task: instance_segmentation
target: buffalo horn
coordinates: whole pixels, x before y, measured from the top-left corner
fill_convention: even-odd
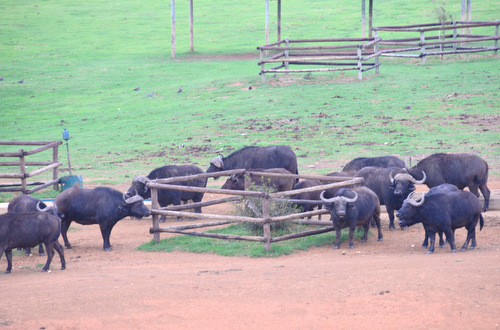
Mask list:
[[[392,172],[391,170],[390,179],[392,184],[395,181],[393,180],[405,181],[409,181],[415,184],[422,184],[424,183],[426,179],[426,175],[425,172],[422,171],[423,175],[423,179],[421,180],[416,180],[412,175],[405,173],[399,173],[394,176],[392,174],[394,170]]]
[[[217,167],[222,169],[224,166],[224,164],[222,159],[219,155],[218,157],[216,157],[211,160],[211,164],[212,164]]]
[[[407,199],[406,199],[410,205],[417,207],[423,205],[425,198],[425,191],[422,195],[421,200],[417,202],[410,197],[413,197],[413,193],[409,195]]]
[[[49,209],[46,207],[42,209],[40,206],[41,202],[42,201],[38,201],[38,204],[37,202],[36,207],[37,211],[41,212],[45,212]]]
[[[137,202],[145,200],[141,197],[142,196],[136,195],[127,199],[125,199],[125,203],[127,204],[131,204]]]
[[[332,203],[338,201],[345,201],[346,203],[350,203],[354,202],[358,199],[359,195],[354,191],[355,197],[351,198],[348,198],[344,196],[339,196],[328,199],[324,198],[324,193],[327,191],[323,191],[320,196],[321,200],[324,202],[328,203]]]

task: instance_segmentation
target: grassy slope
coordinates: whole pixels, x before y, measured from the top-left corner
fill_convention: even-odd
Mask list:
[[[71,132],[70,149],[74,171],[96,182],[115,184],[129,181],[134,174],[146,173],[156,166],[172,163],[195,163],[204,169],[217,150],[223,147],[226,153],[246,145],[283,143],[293,146],[298,156],[302,172],[339,170],[341,164],[356,156],[387,154],[418,157],[434,152],[474,152],[488,159],[494,175],[500,175],[498,167],[500,156],[498,119],[500,63],[489,54],[460,59],[451,56],[445,60],[428,59],[427,63],[383,59],[380,75],[366,74],[363,81],[357,81],[352,73],[325,75],[278,77],[264,85],[260,84],[255,47],[264,43],[264,8],[261,2],[218,1],[216,7],[208,0],[195,0],[195,54],[189,54],[187,4],[177,2],[177,59],[170,59],[170,26],[168,1],[125,3],[90,1],[83,5],[72,0],[62,0],[57,2],[3,1],[0,8],[4,14],[0,23],[0,77],[0,111],[3,119],[0,140],[59,140],[64,126]],[[360,37],[359,5],[346,0],[337,2],[334,9],[327,0],[307,2],[286,0],[283,7],[283,35],[295,38]],[[376,3],[374,26],[427,22],[432,15],[432,1],[422,13],[417,11],[422,2],[395,1]],[[499,2],[487,0],[473,10],[473,20],[494,20],[500,8]],[[255,53],[255,59],[228,59],[217,55]],[[447,11],[459,17],[459,1],[446,7]],[[60,158],[65,162],[64,149],[60,149]],[[275,17],[271,17],[271,27],[275,26]],[[402,109],[410,103],[411,110]]]

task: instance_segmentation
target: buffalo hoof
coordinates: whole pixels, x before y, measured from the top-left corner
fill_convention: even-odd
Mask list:
[[[383,238],[378,238],[377,241],[383,241]]]
[[[113,250],[112,247],[107,247],[109,248],[104,248],[104,252],[105,251],[109,252]]]
[[[9,274],[12,272],[9,270],[7,270],[3,273],[5,274]]]
[[[472,246],[468,249],[470,250],[474,250],[476,246]]]
[[[428,249],[428,245],[422,245],[421,248],[424,249]]]
[[[451,253],[456,253],[457,252],[456,249],[453,249],[452,248]]]
[[[72,246],[70,245],[65,245],[65,248],[68,249],[72,249]]]
[[[409,229],[408,226],[403,226],[405,227],[401,226],[400,229],[404,231],[407,231]]]
[[[339,246],[337,245],[335,245],[332,247],[334,250],[339,249]]]
[[[65,270],[66,268],[66,266],[63,266],[62,265],[61,270]]]
[[[425,253],[429,255],[433,253],[433,251],[427,251],[427,252]]]
[[[390,225],[389,227],[390,231],[395,231],[395,226],[394,225]]]
[[[46,256],[46,253],[41,253],[38,255],[42,256]]]

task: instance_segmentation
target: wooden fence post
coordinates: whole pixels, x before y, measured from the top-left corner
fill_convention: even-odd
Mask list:
[[[456,41],[457,37],[456,21],[453,21],[453,25],[455,28],[453,30],[453,40]],[[456,51],[457,47],[457,45],[455,41],[453,44],[453,51]],[[444,41],[446,37],[446,33],[444,31],[443,41]]]
[[[422,63],[425,63],[425,38],[424,31],[420,31],[420,35],[421,49],[421,53],[420,55],[422,59]]]
[[[495,37],[498,37],[499,35],[499,27],[498,23],[495,27]],[[498,39],[495,39],[494,42],[494,48],[498,48]],[[494,56],[498,55],[498,51],[499,50],[495,49],[493,55],[494,53]],[[495,21],[498,22],[498,20]]]
[[[358,65],[358,79],[361,80],[362,80],[362,45],[359,45],[357,49]]]
[[[58,163],[58,146],[54,146],[53,149],[53,157],[52,162],[54,163]],[[59,168],[58,166],[53,169],[53,180],[57,180],[59,177],[59,172],[58,168]],[[59,190],[59,181],[58,181],[53,184],[53,190]]]
[[[376,64],[375,72],[376,74],[380,74],[379,73],[380,60],[378,54],[375,58],[375,66]],[[379,51],[379,41],[377,41],[374,46],[374,52],[376,55]],[[376,31],[374,31],[374,36],[376,40],[378,37],[378,32]]]
[[[284,62],[286,72],[285,73],[286,75],[290,74],[288,72],[289,66],[289,62],[287,61],[288,62]],[[289,47],[289,37],[286,37],[285,40],[285,46],[288,47]],[[285,57],[288,61],[289,57],[289,50],[285,50]]]
[[[264,57],[264,52],[261,47],[260,50],[260,56],[261,70],[260,74],[262,79],[262,82],[263,84],[266,83],[265,73],[264,72],[265,68]]]
[[[160,207],[159,203],[158,202],[158,190],[155,188],[150,188],[151,191],[152,209],[159,209]],[[159,218],[158,214],[153,214],[153,227],[155,230],[159,228]],[[158,231],[155,231],[153,235],[154,237],[154,241],[159,244],[160,239],[160,235]]]
[[[27,183],[26,172],[25,157],[24,150],[20,148],[19,153],[20,164],[21,184],[21,189],[23,194],[27,194]]]
[[[269,204],[269,198],[268,194],[264,194],[266,195],[262,198],[262,216],[264,220],[267,220],[263,225],[263,236],[265,243],[265,250],[266,252],[270,251],[271,245],[271,235],[270,222],[267,221],[268,220],[270,219]]]

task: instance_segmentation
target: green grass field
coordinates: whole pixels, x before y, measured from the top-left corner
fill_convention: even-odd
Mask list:
[[[289,144],[299,156],[300,171],[325,173],[341,169],[340,165],[355,157],[393,154],[417,159],[434,152],[473,152],[489,161],[492,175],[500,176],[500,124],[500,61],[489,53],[428,59],[424,65],[418,61],[383,59],[379,75],[368,72],[360,82],[352,71],[344,74],[314,74],[308,79],[303,75],[270,77],[264,86],[260,81],[256,47],[264,44],[264,2],[195,1],[195,54],[189,53],[188,18],[188,3],[177,2],[177,57],[170,59],[170,9],[168,1],[118,2],[89,1],[84,3],[68,0],[36,2],[5,0],[0,5],[3,14],[0,23],[0,112],[3,116],[0,140],[60,140],[63,128],[68,128],[72,137],[69,142],[73,172],[84,176],[84,181],[106,185],[127,182],[136,174],[146,174],[155,167],[167,164],[196,164],[205,170],[218,149],[227,154],[246,145]],[[283,1],[283,37],[310,38],[361,37],[360,3],[344,0],[332,4],[327,0],[308,1]],[[434,1],[412,2],[397,0],[375,2],[374,26],[433,22]],[[495,20],[500,10],[498,1],[487,0],[473,4],[473,20]],[[460,17],[460,1],[448,2],[443,6],[455,19]],[[271,40],[275,38],[275,2],[271,2]],[[59,154],[67,169],[64,145]],[[411,110],[403,109],[411,103]]]

